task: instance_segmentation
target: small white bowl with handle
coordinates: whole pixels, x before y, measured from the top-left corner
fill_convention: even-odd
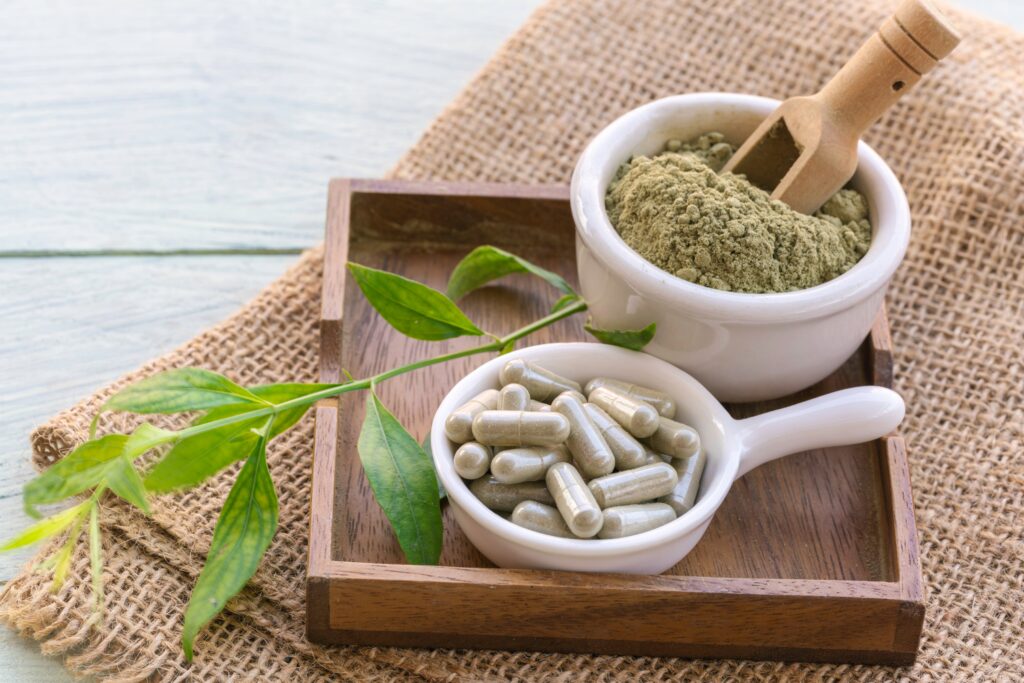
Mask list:
[[[816,383],[842,365],[861,343],[878,315],[888,283],[908,248],[911,212],[899,181],[880,156],[862,141],[858,146],[858,169],[850,183],[867,197],[874,236],[867,254],[845,274],[817,286],[792,292],[756,294],[722,291],[688,282],[653,265],[626,244],[610,222],[605,209],[605,192],[617,169],[633,155],[653,155],[663,150],[667,139],[688,139],[716,130],[737,147],[780,102],[776,100],[741,94],[706,92],[667,97],[629,111],[600,131],[583,151],[573,175],[570,198],[576,229],[576,252],[580,287],[596,326],[605,329],[638,329],[657,322],[657,334],[645,350],[691,373],[722,401],[754,401],[786,395]]]
[[[651,355],[596,343],[555,343],[529,347],[492,359],[474,370],[454,386],[441,403],[433,419],[430,441],[434,463],[460,528],[481,553],[500,567],[643,574],[660,574],[680,561],[700,540],[734,481],[756,466],[791,453],[873,440],[893,431],[905,415],[902,397],[891,390],[871,385],[846,389],[744,420],[734,420],[712,394],[687,373]],[[708,457],[695,507],[680,517],[659,528],[629,537],[614,539],[568,539],[546,535],[514,524],[484,506],[454,470],[453,457],[456,446],[445,435],[444,423],[449,414],[485,389],[499,387],[498,373],[506,362],[520,357],[582,384],[597,375],[621,379],[669,393],[678,403],[677,419],[697,429]]]

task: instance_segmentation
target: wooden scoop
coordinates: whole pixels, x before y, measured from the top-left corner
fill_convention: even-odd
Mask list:
[[[787,99],[753,132],[722,170],[744,174],[751,182],[798,211],[808,214],[813,213],[851,178],[857,168],[857,145],[860,135],[958,44],[960,38],[957,32],[927,0],[904,0],[895,11],[827,84],[815,95]]]

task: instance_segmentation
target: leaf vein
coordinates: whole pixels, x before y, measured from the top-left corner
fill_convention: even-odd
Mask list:
[[[411,504],[409,500],[411,496],[409,484],[406,479],[401,469],[398,465],[398,461],[394,454],[390,443],[387,438],[379,408],[377,407],[378,399],[373,395],[372,400],[374,404],[374,418],[377,422],[380,433],[384,436],[383,440],[389,457],[396,472],[402,484],[403,491],[406,495],[403,498],[403,506],[407,508],[409,517],[414,521],[413,525],[417,539],[417,544],[419,549],[421,553],[425,546],[425,540],[423,537],[419,519],[415,512],[415,508]]]

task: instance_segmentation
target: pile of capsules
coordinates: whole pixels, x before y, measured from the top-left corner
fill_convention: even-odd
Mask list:
[[[666,524],[691,509],[696,501],[706,457],[695,429],[674,420],[677,402],[663,392],[604,377],[593,378],[583,389],[578,383],[524,360],[509,360],[499,374],[501,389],[485,390],[447,417],[445,427],[447,438],[460,445],[454,455],[454,468],[461,477],[471,481],[470,490],[488,508],[499,513],[511,513],[511,522],[540,533],[569,538],[619,538],[638,534]]]

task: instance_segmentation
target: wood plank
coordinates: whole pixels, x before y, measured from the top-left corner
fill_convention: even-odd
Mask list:
[[[300,4],[196,1],[131,3],[101,0],[91,3],[20,2],[6,8],[0,27],[0,205],[0,250],[285,247],[308,246],[322,238],[324,183],[335,174],[381,176],[540,0],[481,3],[470,0],[384,3],[316,0]]]
[[[21,487],[32,475],[28,434],[33,427],[92,391],[156,355],[168,351],[237,309],[295,260],[290,256],[218,256],[212,257],[50,259],[4,260],[0,269],[0,317],[4,322],[4,333],[0,338],[0,461],[0,538],[7,538],[30,522],[21,506]],[[0,555],[0,580],[9,579],[33,552],[29,549]]]
[[[557,572],[481,571],[475,580],[406,581],[401,584],[371,565],[360,572],[357,564],[349,577],[331,583],[327,591],[331,617],[327,625],[337,634],[331,642],[426,644],[459,647],[496,647],[503,637],[526,649],[624,654],[708,656],[708,646],[739,657],[756,656],[758,651],[801,650],[809,660],[834,659],[837,652],[862,653],[849,659],[859,661],[892,661],[893,626],[899,619],[899,602],[890,598],[846,595],[808,597],[798,591],[791,595],[753,592],[748,582],[734,579],[732,591],[686,590],[690,580],[673,577],[628,577],[597,575],[569,575]],[[679,588],[651,589],[653,583],[683,583]],[[558,580],[543,581],[546,574]]]

